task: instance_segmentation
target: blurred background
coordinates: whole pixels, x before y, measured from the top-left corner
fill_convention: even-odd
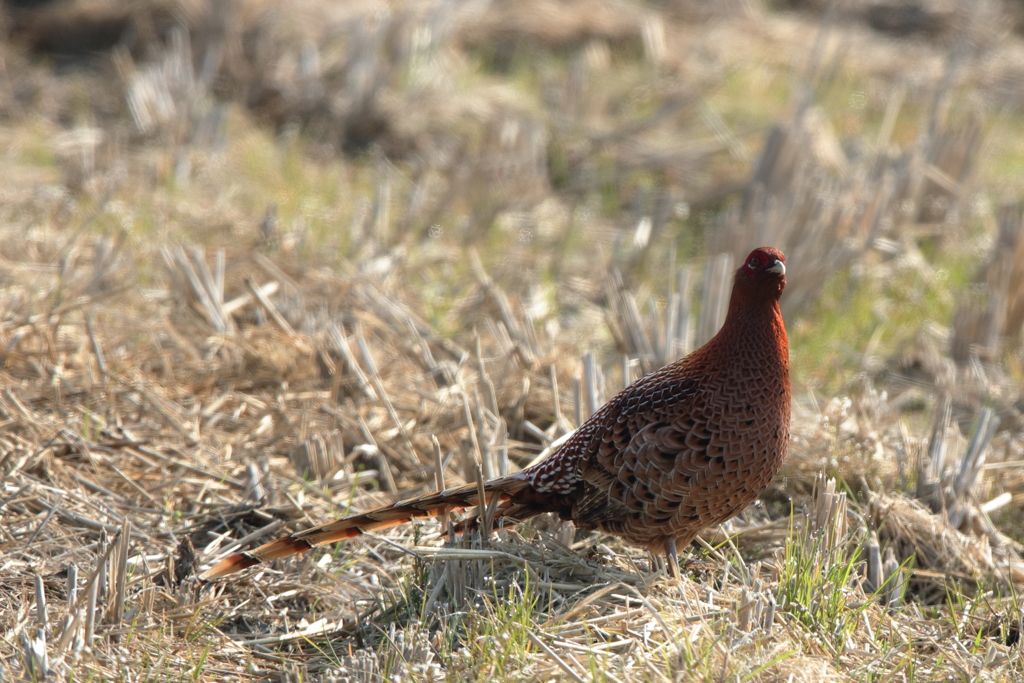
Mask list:
[[[971,364],[1014,360],[1024,314],[1018,260],[1019,174],[1024,158],[1019,114],[1024,48],[1016,31],[1024,12],[1017,2],[616,2],[588,1],[267,3],[263,2],[26,0],[5,2],[2,92],[5,227],[82,228],[145,252],[175,239],[226,249],[229,262],[256,253],[305,269],[350,267],[404,277],[427,324],[445,336],[467,328],[466,283],[473,280],[471,252],[541,336],[596,352],[605,366],[627,352],[647,370],[700,344],[716,329],[725,296],[719,291],[734,260],[761,243],[781,247],[792,265],[784,306],[792,339],[796,377],[803,388],[833,392],[856,376],[933,382]],[[636,309],[630,330],[617,303]],[[292,321],[314,333],[316,321]],[[60,223],[40,219],[61,210]]]
[[[132,521],[136,541],[177,567],[162,579],[174,605],[194,604],[179,591],[192,566],[179,543],[189,536],[201,562],[273,521],[275,531],[339,512],[339,499],[358,508],[433,489],[439,469],[451,483],[525,466],[628,382],[702,345],[722,323],[734,264],[757,245],[779,246],[787,256],[786,316],[794,381],[794,441],[783,474],[737,528],[781,521],[809,500],[819,472],[837,479],[858,509],[863,541],[927,572],[908,576],[911,594],[927,605],[945,595],[943,575],[1010,586],[1023,578],[1024,436],[1020,396],[1024,318],[1024,2],[986,0],[721,0],[322,0],[6,0],[0,7],[0,462],[7,492],[36,496],[0,509],[11,538],[37,541],[21,571],[63,572],[69,556],[91,567],[104,535]],[[280,618],[264,612],[230,621],[235,633],[272,633]],[[950,527],[958,541],[916,537],[930,518]],[[885,525],[896,500],[918,527]],[[377,570],[392,570],[402,558],[378,555]],[[301,594],[299,613],[318,600],[345,600]],[[554,524],[555,535],[572,546],[574,535]]]

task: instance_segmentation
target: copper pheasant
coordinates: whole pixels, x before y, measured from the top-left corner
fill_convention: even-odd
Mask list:
[[[718,334],[696,351],[634,382],[596,412],[550,457],[522,471],[485,482],[482,486],[488,503],[498,496],[496,518],[519,521],[550,511],[584,529],[600,529],[667,556],[670,573],[677,573],[676,548],[688,546],[702,529],[734,517],[768,487],[785,457],[789,440],[790,398],[788,343],[779,304],[785,284],[785,258],[779,250],[765,247],[753,250],[736,273],[726,319]],[[471,484],[385,506],[308,529],[220,561],[203,575],[204,580],[224,576],[254,565],[406,522],[480,504],[478,484]]]

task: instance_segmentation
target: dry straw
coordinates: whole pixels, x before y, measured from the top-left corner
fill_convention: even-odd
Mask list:
[[[97,126],[55,141],[60,173],[5,192],[0,248],[0,672],[29,680],[286,678],[308,680],[698,680],[807,681],[899,677],[1019,680],[1021,548],[1008,527],[1024,491],[1012,385],[992,361],[1020,335],[1019,275],[1020,211],[1000,214],[1000,242],[982,279],[997,293],[984,308],[962,307],[951,330],[952,360],[927,329],[908,358],[879,358],[875,341],[853,351],[860,375],[833,401],[798,391],[789,460],[767,503],[706,534],[682,580],[671,583],[650,555],[544,517],[523,528],[493,528],[493,507],[483,506],[481,529],[459,532],[452,514],[262,567],[231,581],[199,586],[196,569],[230,553],[347,512],[511,471],[551,452],[621,385],[704,342],[722,321],[734,257],[755,242],[778,244],[793,265],[784,302],[789,323],[813,310],[837,265],[878,281],[908,269],[929,282],[940,276],[915,242],[916,233],[958,223],[983,148],[979,121],[945,116],[963,65],[951,59],[933,80],[935,105],[912,143],[894,142],[904,107],[921,105],[921,95],[899,87],[884,97],[881,128],[849,150],[811,98],[835,77],[814,68],[797,84],[806,95],[761,138],[732,124],[704,93],[715,79],[673,47],[691,40],[725,59],[769,26],[793,30],[792,19],[732,12],[722,34],[694,35],[685,20],[660,7],[634,12],[615,3],[523,1],[516,8],[432,1],[407,7],[341,2],[322,14],[289,8],[290,21],[271,21],[275,4],[174,7],[182,25],[160,43],[140,29],[159,26],[163,3],[139,4],[140,49],[113,51],[120,86],[109,109],[97,87]],[[283,150],[297,131],[343,169],[320,184],[298,170],[284,192],[239,199],[227,180],[238,126],[228,100],[278,132]],[[497,74],[521,39],[559,56],[536,102],[471,75],[466,63],[490,59]],[[696,229],[686,216],[710,212],[702,257],[676,261],[676,234]],[[341,212],[337,196],[308,212],[279,200],[323,185],[356,198]],[[8,75],[23,86],[35,75],[16,48],[4,44]],[[151,197],[157,219],[143,236],[141,210],[127,217],[141,196]],[[17,97],[0,87],[4,115],[17,116]],[[608,77],[623,58],[639,60],[635,70]]]

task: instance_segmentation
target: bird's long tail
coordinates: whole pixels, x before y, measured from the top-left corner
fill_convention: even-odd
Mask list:
[[[200,579],[209,580],[229,575],[260,563],[301,553],[315,547],[355,537],[364,533],[383,529],[401,524],[416,518],[436,516],[448,510],[457,510],[479,505],[479,488],[476,483],[451,489],[381,507],[364,513],[347,517],[286,536],[250,551],[234,554],[222,560],[201,575]],[[484,482],[485,504],[493,501],[492,494],[506,500],[529,484],[522,478],[513,475]]]

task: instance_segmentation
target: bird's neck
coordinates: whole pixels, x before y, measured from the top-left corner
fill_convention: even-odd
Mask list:
[[[749,302],[743,301],[732,301],[725,322],[713,341],[717,353],[730,358],[733,362],[762,364],[775,367],[788,373],[788,340],[778,300]]]

